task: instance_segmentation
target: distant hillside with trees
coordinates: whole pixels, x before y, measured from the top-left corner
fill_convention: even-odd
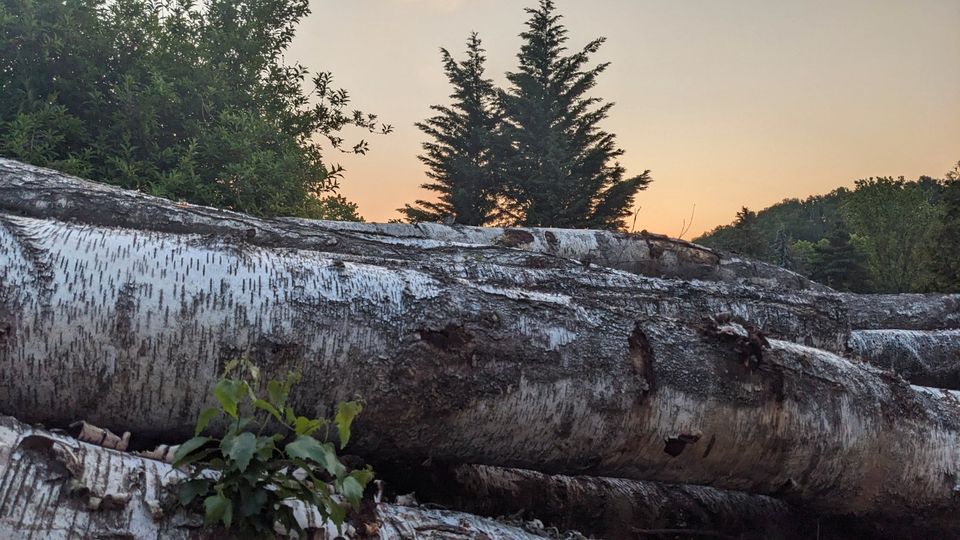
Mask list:
[[[825,195],[816,195],[803,199],[788,199],[758,212],[743,207],[732,224],[717,227],[694,241],[703,245],[774,263],[841,290],[860,292],[960,291],[960,163],[942,179],[924,177],[911,181],[901,178],[883,177],[858,180],[853,189],[839,188]]]

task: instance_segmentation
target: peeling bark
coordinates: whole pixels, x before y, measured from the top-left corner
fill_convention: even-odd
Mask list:
[[[22,425],[9,417],[0,417],[0,537],[30,539],[39,538],[55,540],[98,538],[163,539],[195,539],[222,538],[222,533],[202,527],[202,518],[177,509],[172,488],[184,475],[167,464],[118,451],[95,446],[64,436]],[[433,538],[442,539],[485,538],[531,540],[542,537],[494,521],[463,513],[402,507],[389,504],[379,504],[374,516],[379,539]],[[313,527],[318,540],[333,538],[335,529],[328,533],[322,528]],[[362,533],[347,534],[347,538],[361,538]],[[304,517],[302,525],[307,526],[309,518]]]

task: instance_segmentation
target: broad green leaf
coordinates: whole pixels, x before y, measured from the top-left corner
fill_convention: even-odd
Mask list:
[[[326,468],[328,453],[322,444],[314,438],[306,435],[298,435],[296,439],[285,446],[285,452],[287,456],[293,459],[298,458],[310,460]]]
[[[292,407],[287,406],[284,410],[285,420],[286,418],[287,423],[291,425],[295,423],[297,417]]]
[[[294,428],[297,435],[311,435],[322,426],[322,420],[310,419],[299,415],[294,422]]]
[[[256,449],[257,439],[253,433],[249,432],[244,432],[233,438],[227,443],[225,438],[225,443],[222,447],[226,456],[233,460],[241,473],[246,470]]]
[[[256,449],[255,451],[260,460],[266,462],[271,458],[276,447],[277,436],[265,436],[257,438]]]
[[[285,447],[285,452],[287,456],[293,459],[299,458],[303,459],[310,460],[324,468],[330,474],[335,477],[339,477],[345,474],[346,468],[337,458],[333,445],[329,443],[321,443],[312,437],[301,435]]]
[[[341,449],[345,447],[351,436],[351,426],[355,418],[362,410],[362,403],[355,401],[349,402],[342,402],[338,404],[335,418],[335,422],[337,426]]]
[[[267,389],[269,401],[278,408],[283,408],[287,397],[287,393],[282,383],[276,380],[270,380],[267,385]]]
[[[208,524],[215,524],[221,520],[228,529],[232,523],[233,505],[232,501],[221,493],[215,495],[209,496],[204,500],[205,514],[205,519]]]
[[[173,467],[177,467],[181,466],[181,462],[192,453],[203,446],[211,440],[209,437],[195,437],[180,445],[175,453]]]
[[[357,479],[352,476],[348,476],[342,480],[340,487],[340,492],[354,507],[358,506],[363,496],[364,487]]]
[[[211,481],[206,479],[193,479],[181,484],[178,493],[180,504],[183,506],[187,506],[198,496],[207,493],[210,487]]]
[[[251,377],[254,382],[259,381],[260,374],[260,370],[256,365],[252,363],[248,363],[248,370]]]
[[[332,444],[327,443],[323,446],[328,450],[327,465],[325,470],[330,474],[336,478],[342,478],[344,474],[346,474],[347,470],[346,466],[342,464],[336,455],[335,450]]]
[[[321,443],[312,437],[300,435],[296,439],[285,447],[285,451],[288,456],[293,459],[299,458],[311,460],[322,467],[331,475],[337,478],[342,477],[346,472],[346,468],[338,459],[333,445],[329,443]]]
[[[215,407],[211,407],[206,409],[199,414],[195,431],[195,436],[200,435],[210,422],[220,414],[220,410]]]
[[[278,421],[282,422],[282,418],[279,410],[270,403],[262,399],[255,399],[253,403],[255,407],[265,411],[272,416]]]
[[[354,478],[365,488],[374,477],[375,476],[373,471],[369,466],[365,469],[352,471],[349,475]]]
[[[221,379],[214,388],[214,394],[220,403],[224,411],[233,418],[237,418],[238,414],[238,406],[239,400],[236,395],[236,389],[239,381],[227,379]]]

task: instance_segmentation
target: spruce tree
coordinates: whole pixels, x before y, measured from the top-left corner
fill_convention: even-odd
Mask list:
[[[519,70],[506,75],[512,86],[502,97],[504,125],[503,132],[509,143],[510,154],[503,157],[509,179],[501,195],[503,221],[531,226],[609,229],[624,229],[636,194],[650,183],[649,171],[627,178],[625,168],[617,161],[624,151],[617,147],[614,135],[600,129],[599,125],[607,116],[613,104],[588,95],[610,63],[589,67],[590,56],[597,52],[605,40],[601,37],[589,43],[580,51],[567,55],[567,32],[552,0],[541,0],[537,8],[528,8],[527,30],[520,35],[524,41],[519,55]]]
[[[841,224],[834,228],[826,244],[818,244],[814,249],[815,256],[812,265],[811,278],[832,288],[842,291],[862,292],[869,290],[868,273],[864,263],[864,258],[850,241],[850,234]]]
[[[940,218],[933,230],[928,249],[928,269],[931,275],[931,288],[941,292],[960,292],[960,161],[954,169],[947,174],[947,179],[944,183],[945,188],[942,197]]]
[[[730,244],[729,249],[742,255],[753,258],[762,258],[765,254],[765,244],[760,230],[758,224],[758,218],[755,212],[746,207],[742,207],[737,213],[733,228],[733,237]]]
[[[793,270],[795,267],[791,247],[791,243],[784,227],[781,227],[778,231],[774,241],[771,247],[772,254],[774,258],[774,263],[783,268]]]
[[[492,193],[495,184],[493,160],[494,137],[497,121],[494,111],[496,94],[492,81],[484,76],[484,50],[477,34],[473,33],[467,41],[467,57],[458,63],[446,49],[441,49],[445,74],[454,90],[450,97],[454,102],[449,106],[436,105],[431,108],[439,114],[415,125],[433,140],[422,144],[425,153],[418,158],[429,168],[427,175],[431,180],[420,187],[440,193],[439,200],[435,202],[421,200],[400,210],[410,222],[455,220],[459,224],[481,226],[491,222],[496,205]]]

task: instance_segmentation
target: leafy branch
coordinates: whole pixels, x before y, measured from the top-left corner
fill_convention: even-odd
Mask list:
[[[180,485],[179,500],[184,507],[198,507],[201,500],[206,522],[210,525],[220,524],[245,536],[271,536],[280,531],[304,537],[303,527],[294,516],[298,501],[317,510],[324,521],[332,522],[340,531],[350,509],[358,509],[365,488],[373,477],[372,469],[350,470],[337,457],[337,448],[328,439],[330,426],[335,426],[341,451],[350,440],[352,423],[363,407],[361,400],[340,403],[332,420],[298,415],[288,403],[291,387],[300,380],[300,375],[292,373],[282,380],[270,380],[266,385],[266,395],[258,394],[260,370],[246,359],[228,362],[224,376],[213,389],[219,405],[204,410],[198,416],[194,437],[181,445],[176,453],[174,467],[188,468],[189,478]],[[203,434],[216,419],[226,423],[222,438]],[[316,437],[323,429],[323,438]]]

